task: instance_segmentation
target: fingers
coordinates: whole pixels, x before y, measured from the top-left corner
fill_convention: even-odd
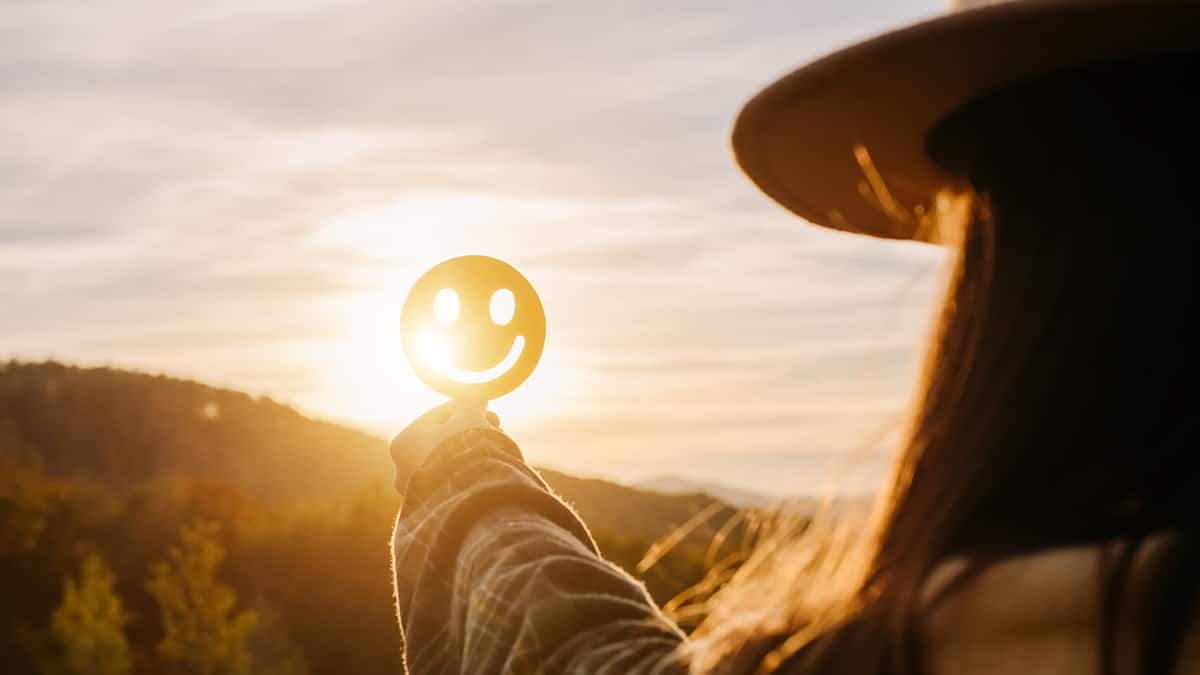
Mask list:
[[[488,426],[486,415],[486,403],[472,400],[459,400],[446,424],[462,428],[477,426]]]
[[[419,425],[423,426],[443,424],[447,422],[456,410],[458,406],[458,401],[451,400],[441,404],[427,411],[418,417],[412,422],[411,426]]]
[[[499,429],[500,419],[495,413],[487,410],[487,401],[462,399],[448,401],[422,414],[407,427],[393,438],[388,450],[396,469],[395,485],[398,492],[402,491],[409,477],[437,445],[455,434],[471,429]]]
[[[449,425],[459,428],[486,428],[499,429],[500,420],[497,414],[487,409],[487,402],[473,399],[461,399],[447,423]]]
[[[465,413],[469,412],[483,415],[487,409],[487,401],[475,398],[469,398],[465,397],[453,400],[455,413]]]

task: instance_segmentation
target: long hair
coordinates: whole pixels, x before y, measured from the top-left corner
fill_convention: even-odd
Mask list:
[[[1187,394],[1194,388],[1193,265],[1200,195],[1200,58],[1191,54],[1096,66],[1055,74],[988,93],[949,115],[927,139],[932,157],[973,185],[966,217],[956,224],[960,241],[908,430],[872,526],[829,565],[814,564],[818,553],[832,550],[804,539],[774,544],[718,597],[712,624],[702,630],[731,671],[806,673],[919,673],[925,661],[918,629],[926,580],[939,563],[959,558],[964,581],[1002,558],[1058,546],[1115,542],[1121,553],[1104,581],[1096,633],[1102,671],[1112,673],[1115,620],[1137,545],[1153,532],[1177,534],[1158,556],[1143,594],[1160,605],[1150,615],[1160,617],[1140,639],[1142,671],[1169,673],[1200,578],[1194,533],[1199,519],[1189,437],[1184,436]],[[764,583],[777,589],[755,616],[756,628],[735,627],[737,600],[761,591]],[[781,594],[780,578],[793,589]]]

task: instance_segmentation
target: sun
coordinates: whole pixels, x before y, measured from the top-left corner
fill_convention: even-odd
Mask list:
[[[315,407],[337,419],[346,421],[388,437],[424,411],[447,400],[423,384],[406,361],[400,338],[399,311],[407,289],[408,275],[397,273],[392,281],[372,291],[343,297],[337,301],[335,330],[332,339],[310,352],[321,372]],[[581,371],[568,365],[552,340],[548,340],[541,361],[533,374],[515,391],[492,402],[490,407],[502,415],[506,427],[528,427],[543,419],[564,413],[580,395]],[[439,368],[450,368],[449,349],[438,334],[430,332],[422,336],[418,349],[423,359]],[[493,377],[493,373],[480,373],[477,377]]]
[[[406,362],[399,338],[397,305],[379,297],[368,296],[346,300],[344,333],[331,348],[342,357],[331,360],[325,391],[322,396],[337,417],[356,422],[369,429],[389,434],[399,431],[400,427],[427,409],[447,400],[424,385]],[[492,402],[490,407],[502,414],[506,425],[527,426],[547,417],[562,413],[578,393],[579,371],[565,366],[552,344],[548,344],[537,370],[514,392]],[[449,365],[448,350],[438,334],[426,333],[418,348],[423,358],[440,367]],[[489,372],[478,377],[492,377]]]
[[[359,261],[354,271],[356,289],[328,299],[315,318],[326,326],[328,335],[309,347],[302,356],[311,360],[316,377],[308,404],[313,410],[381,434],[391,434],[427,409],[446,400],[421,383],[406,360],[400,338],[400,310],[412,284],[435,263],[467,253],[493,253],[520,262],[520,252],[533,243],[511,236],[505,222],[545,218],[558,207],[506,195],[435,190],[405,195],[386,204],[349,212],[331,219],[313,233],[310,244],[323,250],[339,251]],[[508,423],[530,424],[560,413],[578,397],[581,370],[571,368],[551,336],[535,372],[519,389],[491,403]],[[448,349],[439,340],[429,339],[421,348],[422,357],[436,364],[448,364]],[[436,311],[445,318],[458,310],[454,298],[442,298]],[[502,317],[512,309],[502,297],[492,311]],[[552,326],[556,315],[547,306],[548,321]]]

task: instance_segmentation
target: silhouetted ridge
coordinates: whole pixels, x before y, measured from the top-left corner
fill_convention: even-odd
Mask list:
[[[56,363],[26,364],[11,362],[0,369],[0,455],[26,462],[40,462],[49,475],[86,478],[123,493],[146,482],[183,477],[233,483],[258,499],[268,500],[338,496],[374,480],[390,481],[391,467],[382,439],[330,423],[314,420],[272,400],[178,379],[107,368],[77,368]]]

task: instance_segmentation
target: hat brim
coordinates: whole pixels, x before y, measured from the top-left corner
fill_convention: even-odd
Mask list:
[[[797,70],[769,86],[746,104],[735,122],[731,141],[737,162],[756,185],[784,207],[812,223],[835,229],[879,237],[940,243],[936,229],[927,226],[934,196],[943,189],[966,186],[932,162],[926,148],[926,137],[941,119],[972,99],[996,88],[1057,70],[1129,57],[1200,50],[1200,2],[1061,0],[1023,0],[959,12],[891,32],[840,51]]]

